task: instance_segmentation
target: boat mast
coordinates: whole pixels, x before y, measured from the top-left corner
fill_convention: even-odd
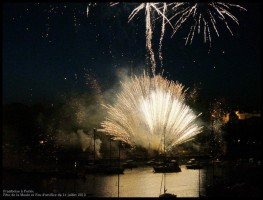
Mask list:
[[[93,133],[94,145],[94,165],[95,163],[95,152],[96,154],[95,149],[95,136],[96,128],[93,129]]]
[[[164,139],[163,137],[164,143],[164,163],[163,161],[164,169],[164,194],[166,191],[166,174],[165,169],[166,155],[165,142],[165,132],[164,134]]]
[[[110,168],[112,164],[111,151],[111,136],[110,138]]]
[[[199,199],[201,197],[200,184],[200,144],[199,146],[199,157],[198,164],[199,172],[198,177],[199,175],[198,179],[199,177]]]
[[[118,172],[118,199],[119,197],[119,193],[120,179],[120,172]],[[119,141],[119,170],[120,168],[120,153],[121,141]]]

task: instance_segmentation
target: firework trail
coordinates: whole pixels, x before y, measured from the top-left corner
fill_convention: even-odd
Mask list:
[[[170,24],[171,27],[174,28],[173,27],[166,15],[166,14],[168,7],[167,3],[163,3],[157,2],[159,3],[143,3],[136,7],[129,16],[129,18],[128,22],[132,20],[134,17],[140,10],[145,9],[146,29],[146,46],[147,50],[149,53],[151,62],[152,70],[152,74],[155,75],[156,67],[156,63],[153,49],[152,44],[152,37],[153,33],[152,22],[155,21],[161,17],[162,19],[162,23],[161,34],[159,42],[159,52],[158,50],[161,66],[159,67],[162,67],[162,59],[163,61],[162,52],[162,43],[165,32],[165,27],[166,23]],[[162,12],[161,8],[162,9],[164,10]],[[157,13],[157,15],[154,14]]]
[[[107,133],[112,136],[116,140],[120,140],[133,146],[141,146],[147,149],[150,147],[154,150],[159,150],[162,138],[165,136],[166,144],[166,149],[169,150],[172,146],[180,144],[188,140],[197,134],[203,129],[196,124],[196,120],[199,115],[195,115],[194,113],[184,102],[186,94],[186,90],[183,85],[177,82],[169,81],[158,75],[152,77],[152,78],[145,74],[139,77],[134,76],[128,81],[121,83],[122,87],[122,91],[117,95],[116,103],[113,105],[103,105],[107,108],[108,117],[101,124],[102,128],[98,130]]]
[[[161,35],[159,42],[159,52],[158,50],[159,54],[160,65],[161,69],[163,67],[163,63],[162,50],[162,44],[164,36],[165,30],[165,19],[163,16],[162,20],[162,24]],[[165,2],[163,8],[163,13],[162,13],[164,17],[166,15],[167,7],[167,6]]]
[[[155,75],[156,63],[153,49],[152,48],[152,33],[151,16],[151,9],[152,9],[149,5],[149,3],[148,2],[145,6],[146,12],[146,47],[150,55],[151,64],[152,68],[152,74]],[[142,5],[144,5],[143,3]]]
[[[162,66],[162,59],[163,61],[161,49],[162,51],[162,43],[165,31],[165,27],[166,23],[169,23],[171,27],[172,25],[166,15],[167,9],[167,4],[158,2],[159,3],[142,3],[134,9],[131,13],[128,18],[128,22],[130,22],[141,10],[145,10],[145,17],[146,33],[145,31],[146,37],[146,48],[149,54],[151,63],[152,74],[155,75],[156,66],[156,62],[154,52],[152,45],[153,30],[152,25],[153,21],[157,20],[160,16],[162,19],[162,24],[160,40],[159,45],[159,57],[161,64],[161,68]],[[119,4],[117,3],[110,3],[110,6],[113,6]],[[155,13],[157,13],[157,16],[155,16]]]

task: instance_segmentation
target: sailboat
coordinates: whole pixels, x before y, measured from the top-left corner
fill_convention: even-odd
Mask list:
[[[165,197],[176,198],[177,196],[177,195],[169,193],[167,193],[166,184],[166,173],[163,174],[164,183],[163,190],[163,194],[161,194],[159,196],[159,198],[165,198],[163,197],[167,198]],[[160,193],[161,193],[161,189],[160,188]]]
[[[96,140],[96,128],[94,128],[93,131],[93,163],[91,163],[87,166],[86,167],[86,173],[89,174],[93,174],[102,173],[105,168],[104,165],[97,162],[96,161],[96,146],[95,148],[96,143],[95,138]]]
[[[201,166],[200,161],[198,161],[194,158],[192,158],[187,162],[186,167],[188,169],[202,169],[202,164]]]
[[[96,150],[95,146],[96,142],[95,143],[96,134],[96,130],[94,127],[93,132],[93,144],[94,142],[93,149],[93,163],[87,166],[86,167],[85,173],[90,174],[110,174],[123,174],[124,170],[120,165],[120,145],[119,148],[119,164],[113,166],[111,160],[111,138],[110,141],[110,164],[98,162],[96,162]]]
[[[121,167],[120,162],[120,149],[121,143],[119,143],[119,154],[118,165],[113,166],[111,160],[111,137],[110,139],[110,165],[106,167],[104,173],[107,174],[123,174],[124,170],[125,169]]]
[[[167,159],[166,155],[165,144],[165,135],[163,140],[164,142],[164,152],[163,157],[164,155],[163,161],[159,163],[158,164],[153,166],[155,174],[156,173],[174,173],[181,172],[181,169],[178,162],[175,160],[171,160]]]
[[[159,164],[152,167],[154,168],[154,172],[157,173],[176,173],[181,172],[181,168],[179,166],[178,162],[175,160],[164,160],[166,161],[162,161],[164,162]]]
[[[160,193],[159,198],[168,198],[166,197],[172,198],[176,198],[177,196],[175,194],[167,193],[166,184],[166,173],[169,172],[177,172],[181,171],[181,170],[177,162],[172,163],[172,165],[169,165],[169,161],[168,163],[166,157],[165,140],[165,133],[163,138],[164,146],[164,158],[163,165],[161,166],[155,166],[154,168],[155,172],[163,172],[164,183],[163,194],[161,194]],[[175,163],[177,164],[174,164]]]

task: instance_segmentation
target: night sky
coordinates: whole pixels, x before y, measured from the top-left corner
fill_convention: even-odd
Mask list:
[[[144,11],[139,12],[134,19],[128,23],[128,16],[139,3],[123,3],[110,7],[107,3],[91,6],[87,18],[87,3],[3,3],[3,13],[3,103],[21,102],[26,104],[43,103],[48,103],[52,104],[75,93],[91,92],[86,82],[85,74],[90,73],[99,83],[104,92],[119,82],[118,75],[132,72],[138,73],[143,71],[148,66],[145,42],[145,18]],[[183,27],[171,38],[172,30],[167,26],[163,42],[164,74],[168,79],[180,82],[189,88],[198,83],[200,88],[199,95],[208,100],[225,98],[228,104],[234,107],[252,107],[256,109],[260,109],[260,3],[239,3],[248,10],[243,12],[234,7],[232,11],[239,21],[239,26],[230,19],[226,20],[234,33],[233,37],[222,22],[217,25],[220,37],[216,36],[215,32],[212,32],[212,44],[210,48],[208,43],[203,43],[203,34],[195,35],[192,45],[185,45],[185,38],[190,30],[188,26]],[[161,23],[157,21],[154,28],[153,43],[155,50],[158,50]]]

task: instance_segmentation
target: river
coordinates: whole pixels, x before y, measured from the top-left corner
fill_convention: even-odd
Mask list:
[[[25,174],[4,174],[3,181],[3,188],[5,191],[12,190],[20,190],[31,191],[33,194],[45,196],[50,196],[54,195],[59,196],[75,196],[98,197],[157,197],[164,191],[163,186],[164,186],[163,179],[164,177],[162,173],[153,173],[153,168],[148,166],[129,169],[125,169],[124,174],[119,175],[109,175],[89,174],[84,177],[87,179],[76,178],[78,179],[70,178],[58,178],[38,177]],[[182,171],[178,173],[166,173],[166,188],[168,193],[176,194],[179,197],[199,197],[199,193],[204,194],[204,186],[207,179],[206,174],[204,169],[196,170],[187,169],[183,164],[181,168]]]

